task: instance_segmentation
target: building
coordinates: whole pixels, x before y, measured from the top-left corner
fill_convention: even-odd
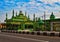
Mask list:
[[[34,17],[33,20],[30,19],[29,15],[28,16],[26,16],[26,12],[25,12],[25,16],[22,11],[19,12],[19,15],[17,15],[17,13],[16,13],[16,16],[14,16],[15,13],[14,13],[14,9],[12,13],[13,14],[11,19],[8,19],[8,17],[7,17],[7,13],[6,13],[6,19],[5,22],[6,22],[6,28],[7,30],[18,30],[18,29],[21,29],[24,30],[24,29],[32,29],[36,27],[35,25],[37,24],[38,27],[38,24],[37,23],[40,22],[40,18],[36,21],[36,19],[35,19],[35,14],[33,16]],[[37,22],[37,23],[36,23]]]
[[[26,29],[30,28],[28,29],[33,28],[33,21],[30,20],[29,15],[27,18],[25,14],[25,17],[21,10],[19,13],[19,14],[18,16],[16,12],[16,16],[14,16],[14,11],[13,9],[13,14],[11,19],[8,19],[7,17],[7,13],[6,16],[6,20],[5,20],[7,28],[7,29],[11,30],[9,29],[13,30],[22,29]]]
[[[6,28],[6,23],[0,23],[0,30],[4,28]]]
[[[53,15],[53,11],[51,15],[50,14],[50,19],[46,20],[46,28],[51,28],[48,30],[55,31],[60,31],[60,18],[55,18],[54,13]]]
[[[21,10],[17,16],[17,12],[16,11],[16,16],[14,16],[15,12],[14,14],[14,10],[12,11],[12,15],[11,19],[8,19],[7,14],[6,12],[6,18],[5,23],[6,21],[5,26],[6,26],[5,29],[8,30],[17,30],[22,29],[20,30],[30,29],[37,30],[41,30],[45,31],[43,30],[50,31],[60,31],[60,18],[56,19],[53,13],[52,11],[52,14],[50,15],[50,19],[46,20],[42,20],[39,18],[35,17],[35,13],[33,16],[33,20],[31,20],[29,16],[30,15],[26,16],[26,12],[25,11],[25,16]]]

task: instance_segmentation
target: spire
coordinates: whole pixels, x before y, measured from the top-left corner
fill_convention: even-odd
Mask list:
[[[33,21],[35,21],[35,13],[33,16]]]
[[[53,12],[52,13],[53,15]]]
[[[6,21],[7,19],[7,12],[6,14]]]
[[[14,9],[12,12],[13,15],[12,16],[13,19],[14,15]]]

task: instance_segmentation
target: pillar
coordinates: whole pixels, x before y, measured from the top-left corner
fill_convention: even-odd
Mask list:
[[[25,24],[23,23],[21,23],[21,29],[24,30],[25,28]]]
[[[51,22],[51,31],[53,31],[53,22]]]

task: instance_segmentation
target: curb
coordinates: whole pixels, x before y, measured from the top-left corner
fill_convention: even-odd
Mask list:
[[[24,31],[19,31],[19,32],[15,30],[2,30],[1,32],[13,33],[25,34],[37,35],[49,36],[55,36],[60,37],[60,32],[52,32],[46,31],[48,32],[39,31],[35,31],[31,32],[27,31],[28,32]]]

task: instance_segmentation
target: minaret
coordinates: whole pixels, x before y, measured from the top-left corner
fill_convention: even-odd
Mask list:
[[[13,15],[12,16],[13,19],[14,15],[14,9],[12,12]]]
[[[33,21],[35,21],[35,13],[33,16]]]
[[[6,14],[6,21],[7,19],[7,12]]]

